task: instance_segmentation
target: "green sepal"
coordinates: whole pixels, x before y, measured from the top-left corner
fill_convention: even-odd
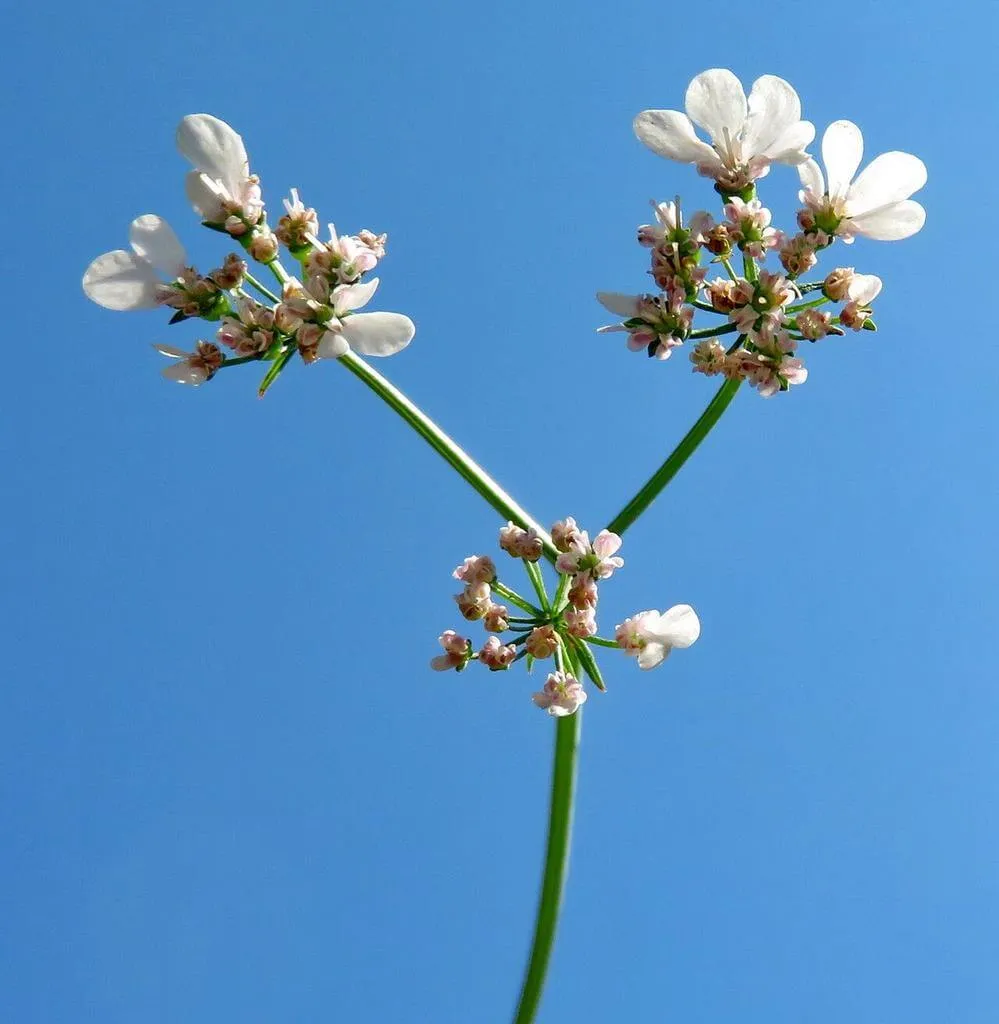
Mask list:
[[[587,644],[575,636],[568,636],[567,638],[572,649],[573,654],[585,673],[599,690],[606,692],[606,687],[595,659]]]

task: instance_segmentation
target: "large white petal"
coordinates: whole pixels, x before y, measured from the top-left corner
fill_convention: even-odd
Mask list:
[[[671,607],[661,615],[658,622],[648,631],[659,641],[671,647],[684,648],[691,646],[700,636],[700,623],[697,615],[691,606],[684,604]]]
[[[685,98],[686,111],[690,118],[708,132],[714,142],[720,144],[724,142],[726,128],[732,140],[736,138],[742,130],[746,120],[748,111],[747,99],[739,79],[729,69],[710,69],[696,76],[688,87]]]
[[[137,218],[131,223],[129,235],[130,243],[135,252],[164,275],[171,278],[177,277],[184,269],[186,262],[186,253],[175,233],[166,221],[156,215],[146,214]]]
[[[756,155],[767,155],[768,148],[790,128],[800,121],[801,107],[798,95],[790,84],[777,76],[765,75],[754,81],[748,101],[748,117],[743,142],[743,156],[747,161]]]
[[[317,347],[317,358],[338,358],[344,355],[349,351],[349,347],[346,341],[340,333],[335,331],[327,330],[322,337]]]
[[[609,311],[626,319],[637,316],[639,301],[639,296],[608,292],[596,292],[596,299]]]
[[[158,306],[156,296],[159,279],[153,267],[143,259],[134,253],[123,250],[116,250],[100,256],[92,262],[85,272],[82,283],[84,292],[91,300],[108,309],[119,311],[154,308]]]
[[[193,114],[185,117],[178,127],[176,139],[179,150],[198,170],[222,181],[229,190],[231,195],[235,195],[240,184],[249,174],[248,158],[242,138],[225,122],[209,114]]]
[[[190,353],[175,347],[158,343],[151,343],[152,347],[160,354],[169,358],[178,359],[187,358]]]
[[[162,376],[178,383],[194,386],[198,386],[204,383],[208,378],[208,371],[203,367],[195,367],[186,362],[177,362],[168,366],[161,371]]]
[[[869,164],[854,182],[847,195],[847,214],[855,218],[886,205],[907,199],[926,184],[927,176],[926,167],[920,159],[908,153],[894,151],[882,154]]]
[[[811,158],[804,150],[811,143],[815,135],[815,127],[810,121],[798,121],[783,131],[758,154],[766,157],[775,162],[798,166]]]
[[[863,138],[860,129],[849,120],[838,120],[829,125],[824,134],[822,142],[822,155],[828,182],[828,190],[830,197],[835,198],[845,196],[862,158],[863,152]]]
[[[863,215],[851,219],[851,223],[858,234],[877,240],[900,240],[911,236],[921,229],[925,221],[925,211],[920,204],[912,200],[905,200],[901,202],[892,203]]]
[[[869,306],[881,291],[883,284],[881,279],[875,275],[856,274],[851,280],[848,289],[848,298],[852,301],[863,307]]]
[[[342,333],[350,348],[364,355],[383,356],[394,354],[407,346],[415,335],[415,324],[405,315],[388,312],[354,313],[343,320]]]
[[[221,200],[216,189],[212,187],[212,180],[206,175],[199,171],[191,171],[185,177],[185,192],[195,211],[206,221],[213,223],[220,223],[224,221],[226,216],[221,204]]]
[[[659,155],[683,163],[710,163],[720,165],[720,160],[711,146],[696,137],[692,123],[686,115],[673,110],[645,110],[634,119],[633,126],[636,135],[646,146]]]
[[[330,300],[337,316],[364,307],[370,300],[379,286],[379,278],[375,277],[368,281],[345,285],[338,285],[331,293]]]
[[[813,158],[809,158],[802,163],[797,168],[802,186],[810,190],[818,197],[824,196],[825,190],[825,184],[821,168]]]
[[[649,641],[639,653],[637,660],[640,669],[646,670],[651,669],[656,667],[664,661],[670,652],[670,647],[657,641]]]

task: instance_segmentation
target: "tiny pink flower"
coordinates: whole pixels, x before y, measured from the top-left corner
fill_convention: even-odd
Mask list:
[[[598,600],[598,589],[595,581],[589,575],[576,575],[573,580],[568,591],[568,600],[571,606],[578,610],[582,610],[595,608]]]
[[[581,684],[571,675],[559,671],[549,674],[542,690],[533,694],[532,699],[537,707],[547,710],[551,716],[561,717],[573,714],[586,701],[587,696]]]
[[[460,613],[466,620],[473,621],[481,619],[485,616],[491,605],[489,584],[484,583],[468,584],[462,592],[454,596]]]
[[[597,624],[594,610],[590,608],[578,609],[570,606],[564,613],[566,628],[570,635],[582,639],[595,635],[597,631]]]
[[[513,557],[535,562],[540,558],[543,552],[543,542],[535,529],[525,530],[510,522],[505,527],[501,528],[499,535],[499,546]]]
[[[559,647],[559,639],[557,633],[551,625],[545,625],[536,628],[528,635],[525,645],[528,654],[537,659],[543,659],[552,656]]]
[[[580,531],[574,518],[569,517],[554,523],[551,529],[551,534],[554,545],[559,552],[566,552],[580,536]]]
[[[813,341],[823,338],[834,330],[831,324],[832,317],[830,313],[814,309],[808,309],[797,314],[796,319],[797,329],[806,340]]]
[[[445,671],[451,669],[461,670],[466,665],[471,653],[469,641],[452,630],[446,630],[439,638],[439,642],[444,649],[445,653],[434,657],[429,664],[436,671]]]
[[[492,559],[487,556],[470,556],[464,560],[463,564],[457,567],[452,573],[453,577],[467,584],[480,583],[492,583],[496,578],[496,570]]]
[[[616,627],[615,636],[616,642],[627,654],[637,657],[640,669],[651,669],[661,664],[673,649],[690,647],[697,639],[700,632],[700,624],[697,615],[689,605],[677,605],[661,613],[654,610],[639,612]]]
[[[835,302],[845,301],[849,296],[849,289],[855,275],[854,267],[839,267],[830,272],[823,281],[822,290],[826,297]]]
[[[577,575],[587,575],[594,579],[605,579],[610,577],[616,569],[623,567],[624,563],[623,559],[614,555],[620,547],[622,542],[619,536],[603,529],[596,537],[591,545],[586,531],[580,531],[579,537],[575,539],[567,551],[560,554],[556,562],[556,569],[562,573]]]
[[[727,352],[726,347],[716,339],[702,339],[690,353],[690,360],[693,364],[693,372],[698,372],[708,376],[713,376],[723,372],[726,364]]]
[[[497,604],[491,604],[484,616],[482,621],[485,629],[491,632],[503,632],[509,628],[508,611],[507,607]]]
[[[854,274],[848,286],[847,293],[849,300],[840,312],[839,320],[842,325],[857,331],[862,330],[868,319],[872,314],[871,304],[880,292],[882,287],[881,279],[873,275],[858,275]]]
[[[490,636],[478,654],[478,659],[492,671],[506,670],[516,657],[516,648],[511,645],[503,645],[496,636]]]

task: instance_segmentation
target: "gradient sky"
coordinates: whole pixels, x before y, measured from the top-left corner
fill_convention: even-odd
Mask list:
[[[272,209],[292,185],[341,229],[389,232],[378,307],[408,312],[419,326],[413,345],[379,367],[470,449],[544,523],[567,514],[598,530],[662,459],[715,391],[681,356],[662,364],[629,354],[592,297],[596,289],[641,290],[646,256],[632,241],[650,197],[710,204],[709,184],[641,147],[629,124],[643,107],[679,107],[689,78],[711,65],[789,78],[818,129],[843,116],[862,125],[869,155],[902,148],[928,163],[927,227],[910,241],[841,247],[833,260],[885,278],[876,334],[829,340],[808,350],[809,382],[769,402],[745,390],[692,463],[625,539],[626,569],[603,590],[602,631],[637,609],[692,602],[704,622],[700,642],[649,675],[612,650],[601,658],[610,691],[586,705],[576,836],[565,914],[541,1021],[693,1024],[992,1024],[999,1001],[999,658],[996,651],[997,383],[989,330],[964,321],[988,284],[988,264],[958,280],[948,261],[990,230],[987,186],[996,164],[993,5],[861,2],[838,10],[788,2],[729,9],[632,2],[263,5],[21,5],[2,42],[7,83],[4,266],[12,308],[2,409],[4,683],[0,692],[0,1018],[12,1024],[506,1022],[532,928],[546,808],[552,722],[530,705],[527,675],[432,674],[437,633],[455,624],[453,565],[494,545],[498,517],[353,378],[335,364],[293,368],[258,402],[258,369],[228,371],[198,391],[163,382],[151,341],[188,345],[198,334],[155,313],[113,314],[85,301],[78,280],[95,254],[124,245],[130,219],[154,211],[172,222],[204,269],[227,250],[187,209],[173,127],[186,112],[212,111],[242,132]],[[796,174],[778,167],[763,184],[763,197],[785,225],[795,209]]]

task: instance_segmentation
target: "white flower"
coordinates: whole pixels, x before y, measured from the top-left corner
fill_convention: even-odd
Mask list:
[[[199,341],[195,351],[187,352],[171,346],[154,343],[153,348],[161,354],[177,361],[163,369],[162,376],[179,383],[195,386],[202,384],[211,378],[222,364],[224,358],[220,349],[214,343]]]
[[[700,622],[694,610],[687,604],[674,606],[662,613],[654,610],[640,612],[616,627],[615,638],[618,644],[628,654],[637,656],[639,667],[643,669],[651,669],[662,663],[673,649],[690,647],[698,638],[700,633]]]
[[[815,129],[811,123],[800,119],[801,110],[799,98],[789,83],[776,76],[767,75],[755,80],[748,100],[737,77],[728,69],[711,69],[696,76],[688,87],[685,98],[686,114],[672,110],[645,110],[634,119],[634,130],[639,139],[656,154],[684,163],[695,164],[701,173],[716,180],[724,189],[736,192],[768,173],[770,162],[798,165],[809,157],[804,148],[814,139]],[[710,135],[711,145],[697,138],[694,129],[695,122]]]
[[[561,671],[557,671],[548,675],[542,690],[533,694],[531,698],[537,707],[547,710],[549,714],[555,717],[564,717],[575,713],[586,700],[587,695],[582,686],[573,676]]]
[[[227,123],[209,114],[194,114],[184,117],[177,129],[176,140],[179,151],[195,168],[185,178],[185,191],[195,210],[209,223],[222,223],[238,207],[252,224],[257,222],[263,209],[257,179],[250,175],[248,156],[241,136]]]
[[[894,151],[877,156],[856,179],[852,180],[860,164],[863,152],[863,138],[860,129],[850,121],[842,120],[831,123],[822,139],[822,156],[826,171],[825,178],[816,160],[810,158],[798,168],[803,187],[799,196],[814,216],[817,228],[840,237],[849,243],[856,234],[879,240],[899,240],[910,236],[920,230],[926,220],[923,206],[908,198],[926,184],[927,171],[922,161],[911,154]]]
[[[133,252],[117,250],[103,254],[93,261],[85,272],[82,283],[86,295],[93,301],[106,308],[119,311],[154,308],[160,304],[161,275],[174,280],[184,270],[186,259],[184,248],[166,221],[156,215],[146,214],[135,219],[130,225],[129,238]]]
[[[332,307],[334,316],[326,325],[327,329],[318,344],[317,358],[340,358],[350,349],[368,356],[386,356],[396,353],[407,346],[415,334],[415,326],[408,316],[390,312],[359,313],[353,312],[367,305],[378,286],[380,279],[374,278],[366,282],[333,287],[326,304]],[[324,279],[313,277],[308,284],[314,287],[313,282]]]

